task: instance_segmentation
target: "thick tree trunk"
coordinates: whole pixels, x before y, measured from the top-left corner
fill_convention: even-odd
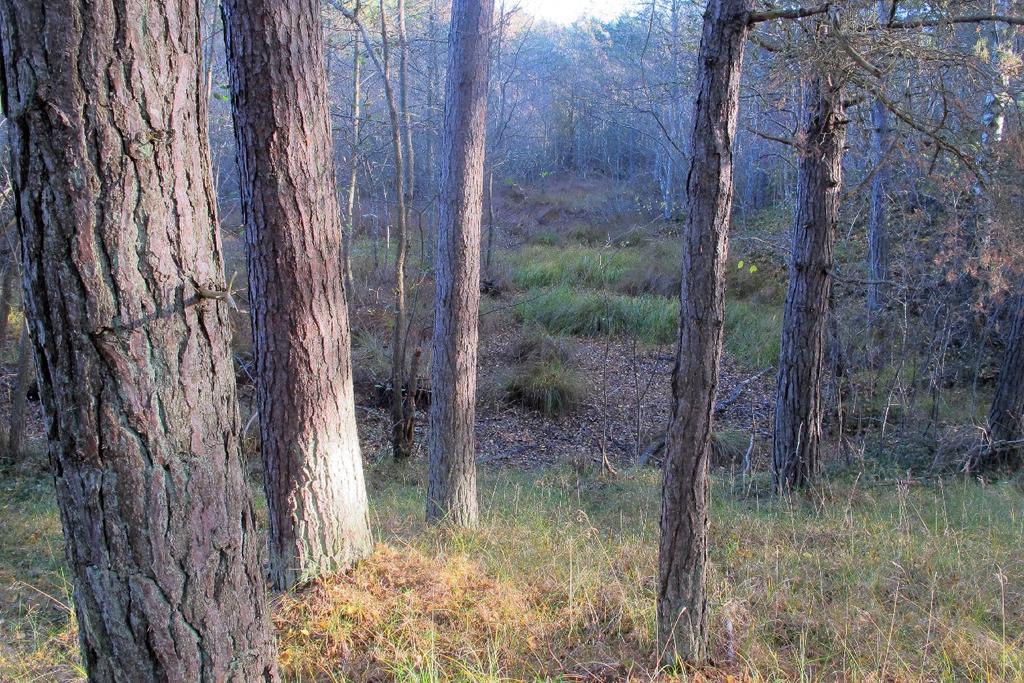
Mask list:
[[[206,128],[206,101],[200,64],[199,7],[195,0],[114,0],[103,4],[73,0],[1,0],[0,7],[5,82],[27,309],[47,423],[47,437],[74,592],[81,650],[90,681],[263,681],[276,679],[276,664],[259,553],[264,540],[256,525],[242,468],[229,321]]]
[[[466,526],[475,524],[478,516],[475,468],[475,409],[479,305],[480,253],[490,38],[494,0],[454,0],[450,32],[440,188],[440,216],[435,266],[436,289],[433,343],[429,449],[428,521]]]
[[[673,397],[672,416],[667,436],[662,497],[657,611],[659,652],[662,659],[695,662],[705,659],[707,652],[707,620],[706,581],[708,509],[708,467],[711,445],[713,406],[718,381],[724,316],[724,288],[729,226],[734,191],[732,147],[737,125],[741,73],[751,0],[710,0],[706,10],[696,73],[697,91],[691,139],[692,155],[686,181],[687,211],[684,232],[679,340],[672,384]]]
[[[1000,373],[988,420],[990,445],[981,462],[982,468],[1001,467],[1020,468],[1024,461],[1024,282],[1022,282],[1012,328],[1007,340]]]
[[[22,452],[28,388],[32,367],[31,357],[32,351],[27,325],[22,331],[19,343],[18,359],[15,383],[12,389],[8,437],[5,445],[7,457],[11,462],[19,460]]]
[[[820,470],[820,446],[823,416],[822,393],[834,247],[840,197],[842,155],[845,135],[840,89],[826,76],[819,76],[810,85],[806,101],[807,121],[798,169],[797,206],[793,228],[788,291],[785,305],[778,377],[773,445],[773,479],[776,490],[785,491],[810,484]]]
[[[307,0],[285,3],[270,0],[223,0],[223,12],[248,253],[250,299],[257,374],[257,397],[270,525],[270,576],[276,588],[285,589],[325,573],[342,570],[369,552],[371,546],[366,495],[356,423],[349,344],[349,323],[341,266],[341,226],[332,173],[331,136],[319,1]]]

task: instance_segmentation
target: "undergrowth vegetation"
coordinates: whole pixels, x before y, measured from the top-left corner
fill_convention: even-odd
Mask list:
[[[680,253],[676,240],[644,240],[626,245],[607,244],[602,246],[532,244],[511,256],[510,280],[521,293],[517,313],[525,324],[539,325],[556,334],[590,337],[612,336],[633,338],[650,345],[665,345],[673,343],[677,335]],[[784,293],[785,274],[777,269],[762,268],[753,262],[736,259],[730,265],[726,292],[725,345],[728,352],[740,362],[752,369],[773,366],[778,360]]]
[[[532,327],[525,329],[514,350],[516,366],[511,369],[505,384],[506,400],[536,410],[549,417],[559,416],[575,410],[582,402],[585,392],[585,383],[570,339],[551,335],[541,328]]]
[[[482,525],[475,531],[434,530],[422,523],[423,473],[418,467],[388,466],[369,471],[372,515],[379,542],[373,556],[352,571],[275,600],[275,620],[285,678],[297,681],[352,681],[691,680],[691,674],[661,675],[653,641],[659,485],[656,470],[631,470],[611,479],[584,478],[564,468],[539,472],[485,471],[481,481]],[[1023,676],[1024,564],[1019,551],[1024,539],[1020,492],[1010,483],[986,486],[964,479],[930,485],[880,482],[852,477],[794,499],[768,497],[766,483],[718,476],[714,479],[709,590],[715,665],[700,672],[705,678],[765,681],[816,680],[1021,680]],[[61,557],[60,529],[46,483],[6,482],[2,510],[9,532],[0,537],[0,569],[4,616],[0,636],[0,681],[81,679]]]
[[[524,323],[541,325],[553,333],[589,337],[629,335],[649,344],[668,344],[674,340],[678,323],[677,304],[665,298],[648,295],[632,297],[602,291],[582,289],[565,285],[530,294],[518,307],[518,313]]]

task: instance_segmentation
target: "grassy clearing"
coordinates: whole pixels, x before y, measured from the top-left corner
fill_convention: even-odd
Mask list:
[[[455,533],[428,529],[422,522],[423,470],[391,467],[370,472],[370,491],[378,546],[373,556],[353,571],[276,600],[275,615],[284,672],[289,680],[501,681],[506,680],[651,680],[656,674],[654,626],[658,476],[654,471],[629,472],[613,480],[580,480],[569,471],[486,472],[481,481],[482,524],[477,531]],[[755,681],[826,680],[1021,680],[1024,676],[1024,561],[1019,552],[1024,536],[1020,492],[1011,483],[985,486],[962,479],[935,486],[867,486],[852,480],[791,501],[760,497],[737,481],[717,478],[714,483],[710,587],[715,666],[701,673],[714,681],[744,675]],[[59,531],[47,492],[31,490],[29,504],[5,507],[7,526],[0,551],[5,588],[19,580],[5,600],[0,680],[74,679],[74,635],[66,612],[54,607],[44,626],[30,626],[24,609],[39,586],[62,602]]]
[[[601,291],[573,288],[569,284],[539,292],[530,292],[517,308],[517,314],[524,323],[540,325],[552,333],[585,337],[597,337],[606,335],[621,336],[629,335],[649,344],[669,344],[675,339],[677,329],[678,305],[672,300],[650,295],[632,297]]]
[[[541,325],[553,333],[587,337],[632,335],[648,344],[670,344],[675,340],[678,311],[677,297],[680,255],[677,243],[662,240],[647,242],[633,248],[530,245],[512,257],[510,272],[513,284],[525,293],[517,310],[523,322]],[[773,366],[778,360],[785,281],[785,273],[747,259],[736,261],[729,266],[725,326],[725,348],[738,362],[751,368]]]
[[[511,273],[513,284],[520,289],[530,289],[569,284],[594,288],[614,288],[642,259],[642,253],[633,249],[603,249],[580,246],[573,246],[555,249],[549,246],[533,245],[525,248],[513,256]]]

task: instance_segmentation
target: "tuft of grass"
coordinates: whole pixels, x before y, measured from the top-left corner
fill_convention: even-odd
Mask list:
[[[736,467],[742,464],[745,455],[750,445],[750,436],[748,432],[730,429],[723,429],[714,431],[712,439],[712,464],[724,467]]]
[[[782,309],[780,305],[757,303],[741,300],[727,299],[725,307],[724,334],[724,344],[727,351],[742,364],[752,368],[761,368],[778,364],[782,321]]]
[[[589,337],[608,335],[618,336],[629,335],[649,344],[667,344],[673,342],[677,334],[678,304],[671,300],[649,295],[633,297],[571,287],[563,284],[520,302],[516,312],[524,323],[540,325],[553,333]]]
[[[555,361],[565,364],[575,364],[577,356],[573,341],[567,337],[552,335],[543,328],[538,326],[529,326],[522,330],[512,349],[512,355],[517,362],[522,363],[533,361]]]
[[[357,384],[371,384],[389,377],[391,365],[391,354],[389,346],[378,336],[369,330],[354,330],[352,337],[351,351],[354,379]]]
[[[529,235],[528,240],[528,244],[547,247],[554,247],[560,245],[562,240],[561,236],[554,232],[549,230],[539,230]]]
[[[577,364],[577,354],[570,339],[553,335],[539,327],[526,327],[512,350],[517,364],[511,371],[504,383],[504,394],[507,401],[537,410],[550,418],[572,412],[581,404],[585,389],[585,382]]]
[[[553,249],[549,246],[527,246],[513,257],[511,275],[514,285],[522,290],[568,284],[597,288],[612,288],[639,262],[641,255],[636,250],[607,249],[579,246]]]
[[[557,358],[549,358],[528,361],[514,368],[505,385],[505,394],[508,401],[536,410],[549,417],[560,416],[574,411],[581,404],[585,391],[585,386],[581,372]]]

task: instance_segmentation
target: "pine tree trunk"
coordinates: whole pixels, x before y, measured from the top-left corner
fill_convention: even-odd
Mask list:
[[[989,437],[991,445],[982,462],[982,468],[1003,467],[1018,469],[1024,464],[1024,392],[1024,282],[1022,282],[1020,295],[1017,304],[1012,328],[1008,337],[1003,357],[1002,366],[989,416]]]
[[[15,383],[12,389],[8,437],[5,447],[8,460],[12,462],[19,460],[22,455],[28,387],[31,375],[32,365],[31,359],[32,349],[27,325],[22,330],[19,342],[18,360]]]
[[[825,344],[827,332],[836,229],[840,197],[842,155],[845,136],[840,90],[828,76],[819,76],[811,84],[806,98],[807,121],[798,169],[796,214],[792,231],[792,247],[789,271],[789,284],[784,312],[773,441],[773,480],[777,491],[787,491],[807,485],[815,479],[821,468],[820,445],[823,419],[822,390],[825,367]]]
[[[481,231],[490,37],[494,0],[454,0],[449,47],[443,139],[441,149],[440,215],[435,267],[436,289],[432,363],[427,520],[465,526],[476,524],[478,513],[475,467],[475,418]]]
[[[365,486],[355,416],[347,307],[341,267],[341,221],[334,193],[331,140],[320,6],[317,0],[282,3],[271,0],[225,0],[222,5],[248,251],[249,285],[257,375],[257,398],[270,525],[270,576],[275,587],[285,589],[325,573],[340,571],[367,554],[371,547]]]
[[[710,0],[705,14],[696,74],[697,90],[691,141],[692,154],[686,184],[687,210],[684,232],[679,340],[672,384],[673,400],[671,421],[667,436],[662,497],[657,611],[659,654],[663,661],[699,662],[707,658],[707,612],[706,583],[708,512],[708,466],[711,446],[713,407],[719,374],[724,316],[724,286],[729,224],[734,191],[732,146],[737,126],[740,81],[751,0]]]
[[[275,681],[276,664],[259,553],[264,541],[256,525],[242,468],[229,320],[221,252],[211,174],[199,31],[200,8],[195,0],[113,0],[104,4],[73,0],[0,0],[4,72],[27,308],[47,426],[47,439],[71,575],[82,656],[90,681]]]

